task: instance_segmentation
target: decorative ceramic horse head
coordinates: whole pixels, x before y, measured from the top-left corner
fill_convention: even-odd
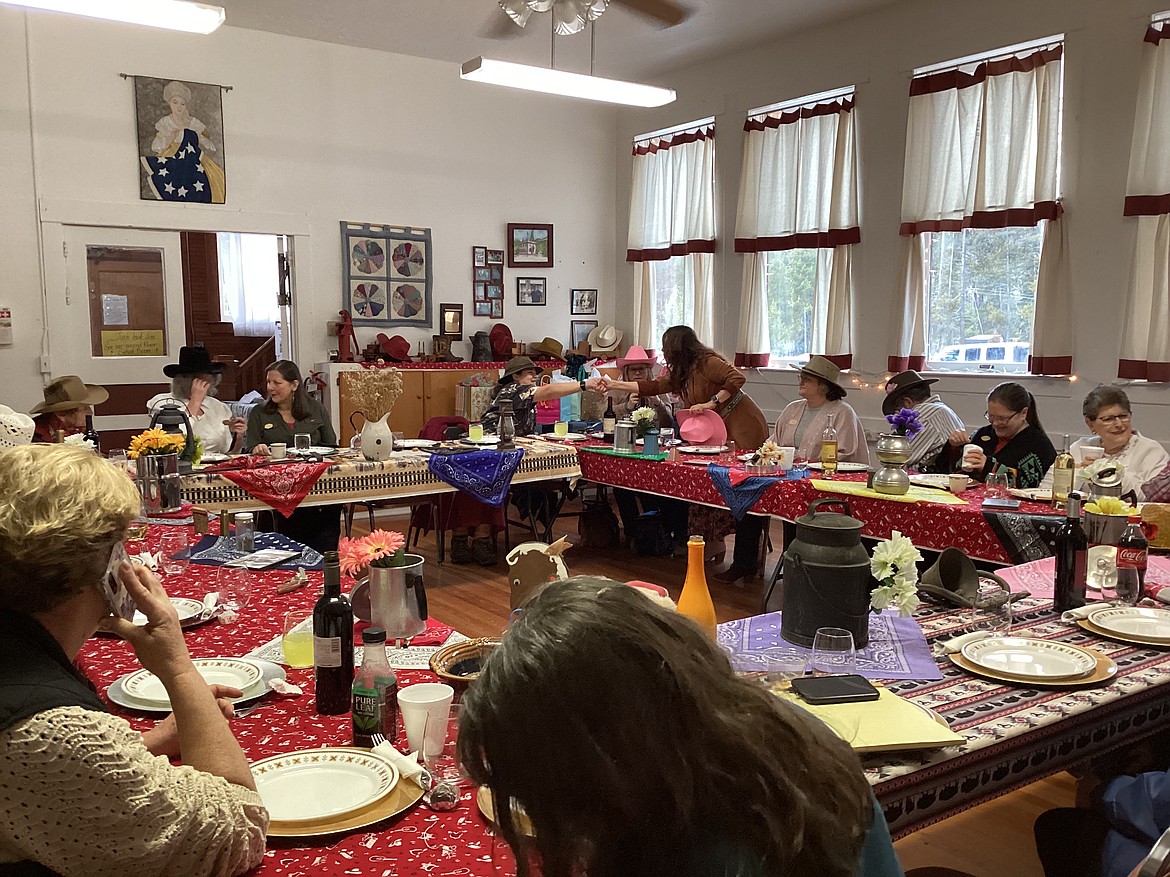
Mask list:
[[[507,556],[512,610],[520,607],[534,591],[551,581],[567,578],[569,574],[561,555],[572,545],[563,537],[552,545],[539,542],[527,542],[516,546]]]

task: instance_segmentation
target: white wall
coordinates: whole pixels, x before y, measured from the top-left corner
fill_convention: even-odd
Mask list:
[[[872,386],[881,381],[895,335],[892,323],[909,78],[913,68],[1062,32],[1066,34],[1063,186],[1072,260],[1076,383],[1061,379],[1025,378],[1049,434],[1085,432],[1079,405],[1088,388],[1114,379],[1135,222],[1122,214],[1142,37],[1150,14],[1170,6],[1167,0],[917,0],[660,78],[679,92],[678,102],[653,111],[624,111],[619,123],[616,182],[618,211],[629,210],[630,139],[638,134],[710,115],[716,115],[719,253],[715,256],[718,348],[731,354],[737,337],[742,263],[732,246],[742,150],[742,127],[747,109],[844,85],[856,84],[861,194],[862,243],[856,248],[855,373]],[[1170,387],[1135,385],[1127,389],[1137,409],[1136,428],[1170,443]],[[1003,377],[983,376],[946,377],[938,387],[969,425],[982,425],[986,392]],[[796,395],[795,372],[760,372],[751,377],[753,395],[772,416]],[[880,426],[882,391],[849,386],[849,399],[870,428]],[[627,227],[622,214],[614,225],[620,287],[632,290],[632,269],[623,262]],[[632,298],[619,296],[618,325],[633,323]]]
[[[133,91],[121,72],[232,85],[223,97],[228,183],[227,205],[181,214],[208,228],[287,231],[264,224],[287,224],[309,230],[298,242],[297,358],[305,368],[337,344],[325,334],[325,324],[342,307],[339,220],[431,227],[433,237],[435,314],[441,302],[464,303],[466,333],[489,328],[492,320],[471,317],[471,246],[503,247],[507,222],[552,222],[555,226],[555,268],[505,270],[505,320],[518,340],[569,339],[569,288],[600,288],[599,321],[612,321],[615,296],[613,235],[615,110],[592,104],[461,82],[455,65],[226,27],[206,38],[0,7],[0,306],[12,306],[17,344],[0,348],[0,370],[9,379],[0,400],[24,411],[40,399],[42,301],[35,198],[59,221],[106,215],[146,227],[167,227],[184,207],[139,200]],[[518,274],[549,277],[549,305],[543,308],[516,307],[514,279]],[[402,332],[415,345],[438,330]],[[358,329],[360,343],[371,341],[377,330]],[[466,342],[455,351],[469,358]]]

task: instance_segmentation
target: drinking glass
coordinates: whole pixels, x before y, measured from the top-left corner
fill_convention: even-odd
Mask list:
[[[312,611],[307,609],[290,611],[284,615],[281,644],[285,662],[290,668],[302,669],[314,666],[313,650]]]
[[[294,439],[294,447],[299,452],[308,452],[311,446],[311,435],[306,433],[296,433]]]
[[[554,430],[556,436],[563,438],[567,436],[569,430],[568,428],[569,424],[565,421],[559,421],[555,423]]]
[[[667,448],[671,446],[674,440],[675,429],[671,427],[672,428],[660,428],[659,444],[660,448]]]
[[[484,433],[484,428],[482,422],[473,422],[469,424],[468,431],[468,438],[472,441],[478,441],[483,439]]]
[[[1010,599],[1011,593],[1003,589],[993,580],[981,579],[978,591],[978,605],[967,611],[967,632],[984,632],[992,636],[1010,636],[1013,620],[1013,607]]]
[[[217,584],[220,604],[226,609],[237,613],[247,606],[251,599],[252,594],[250,581],[246,570],[238,567],[220,566],[217,576]]]
[[[121,471],[127,471],[128,467],[128,457],[126,449],[116,449],[108,452],[107,458],[111,463]]]
[[[1008,473],[1000,471],[989,473],[986,479],[986,495],[990,498],[1005,498],[1009,497],[1010,478]]]
[[[461,710],[461,704],[453,703],[447,716],[428,713],[425,720],[423,752],[423,761],[436,780],[450,780],[463,787],[469,780],[460,768],[456,751]]]
[[[855,668],[855,646],[852,633],[844,629],[831,627],[824,627],[817,630],[814,636],[810,665],[814,675],[833,675],[853,673]]]
[[[188,563],[187,558],[178,558],[174,556],[186,550],[189,546],[186,529],[179,527],[168,527],[162,534],[160,540],[161,561],[162,569],[168,576],[181,574],[186,570]]]
[[[764,687],[772,690],[784,682],[804,675],[806,671],[808,662],[805,658],[790,654],[764,654],[764,671],[760,680]]]

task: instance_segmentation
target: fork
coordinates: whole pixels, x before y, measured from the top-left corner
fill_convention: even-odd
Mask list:
[[[435,784],[435,779],[425,764],[421,764],[421,772],[416,781],[424,793],[424,799],[427,793]],[[375,748],[383,744],[387,744],[393,746],[383,734],[376,733],[371,735],[371,740]]]

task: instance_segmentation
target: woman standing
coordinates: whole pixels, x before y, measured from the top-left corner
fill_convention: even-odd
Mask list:
[[[711,410],[723,417],[729,438],[740,450],[751,451],[757,449],[768,436],[767,422],[757,405],[743,390],[745,379],[744,374],[713,350],[702,344],[689,326],[681,325],[668,328],[662,339],[662,351],[669,372],[656,379],[635,382],[607,380],[606,387],[631,392],[647,397],[673,392],[678,394],[693,414]],[[715,578],[722,583],[756,576],[759,569],[760,543],[769,518],[748,514],[735,526],[736,538],[732,566]]]
[[[853,408],[843,400],[847,393],[840,383],[840,369],[826,357],[815,355],[804,365],[792,365],[800,371],[798,393],[800,397],[785,407],[777,421],[775,429],[775,441],[782,447],[796,447],[795,457],[815,461],[820,459],[822,435],[831,418],[838,440],[838,461],[868,463],[868,449],[862,425]]]
[[[949,458],[955,471],[964,471],[975,480],[984,481],[991,472],[1006,472],[1016,488],[1036,488],[1055,460],[1057,452],[1040,425],[1034,397],[1019,383],[1005,382],[998,385],[988,394],[986,418],[990,424],[978,430],[969,439],[963,431],[955,431],[948,440]],[[968,443],[977,447],[963,449]]]
[[[181,347],[178,363],[167,364],[163,369],[165,375],[172,379],[170,393],[159,394],[148,400],[147,407],[152,414],[168,400],[178,401],[184,405],[195,435],[202,439],[204,453],[230,453],[242,445],[246,422],[244,418],[233,416],[230,408],[215,397],[225,365],[212,361],[206,349],[201,345]]]

